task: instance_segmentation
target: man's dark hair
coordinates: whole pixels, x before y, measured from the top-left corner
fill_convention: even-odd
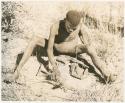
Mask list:
[[[66,19],[73,25],[71,26],[77,26],[79,24],[81,17],[80,13],[78,11],[74,10],[69,10],[71,11],[68,11],[66,15]]]

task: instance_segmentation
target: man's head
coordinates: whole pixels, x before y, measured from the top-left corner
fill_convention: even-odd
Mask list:
[[[81,18],[81,16],[79,12],[74,10],[71,10],[67,12],[66,17],[66,21],[65,25],[66,23],[66,28],[68,32],[71,32],[75,30],[80,22]]]

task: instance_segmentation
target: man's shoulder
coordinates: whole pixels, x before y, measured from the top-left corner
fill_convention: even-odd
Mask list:
[[[58,32],[60,21],[56,21],[58,22],[53,23],[50,29],[52,31],[50,32],[56,35],[58,34]]]
[[[60,20],[53,23],[51,27],[54,28],[58,29],[61,25],[61,27],[64,26],[65,22],[65,18],[64,20]]]
[[[54,22],[51,26],[51,28],[55,29],[53,28],[58,29],[59,27],[59,23],[61,22],[58,21]]]

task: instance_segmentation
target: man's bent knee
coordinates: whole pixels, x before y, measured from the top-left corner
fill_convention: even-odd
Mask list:
[[[77,45],[75,48],[76,53],[81,54],[82,53],[86,53],[87,52],[87,48],[86,45],[80,44],[81,45]]]
[[[37,45],[39,45],[43,47],[44,47],[46,42],[45,43],[45,39],[39,36],[34,35],[31,40],[32,41]]]

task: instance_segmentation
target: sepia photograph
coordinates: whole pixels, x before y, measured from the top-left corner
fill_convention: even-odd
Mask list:
[[[76,102],[123,102],[124,100],[124,89],[123,85],[124,79],[124,60],[123,52],[124,46],[124,1],[106,1],[104,0],[100,2],[99,1],[73,0],[65,1],[53,0],[15,1],[1,1],[1,101],[52,101],[67,102],[71,101]]]

